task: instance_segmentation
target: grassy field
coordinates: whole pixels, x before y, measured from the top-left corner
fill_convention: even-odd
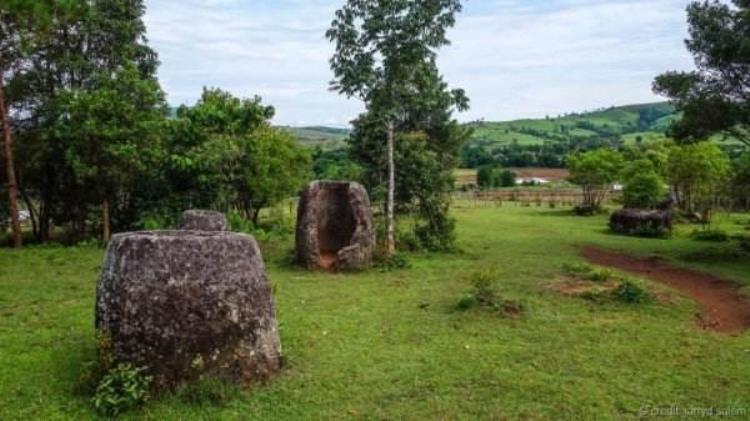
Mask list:
[[[456,205],[461,253],[453,255],[411,256],[411,269],[344,275],[305,272],[286,265],[291,239],[262,245],[275,288],[282,341],[289,365],[278,379],[248,391],[222,406],[195,406],[175,398],[159,398],[127,417],[158,420],[173,419],[607,419],[637,418],[643,406],[750,408],[750,335],[729,336],[697,330],[694,322],[695,304],[675,293],[671,302],[634,305],[595,302],[563,296],[544,288],[561,277],[563,264],[582,261],[579,248],[588,244],[628,251],[640,255],[658,255],[750,285],[750,258],[717,260],[726,245],[698,242],[687,238],[688,228],[681,228],[672,240],[652,240],[621,237],[607,233],[605,217],[577,218],[565,210],[530,207],[478,207],[466,201]],[[93,419],[87,398],[76,392],[80,363],[93,354],[93,318],[94,290],[103,251],[95,248],[38,247],[20,251],[0,250],[0,419]],[[503,297],[524,303],[526,314],[516,321],[486,311],[456,312],[455,302],[470,289],[470,274],[483,269],[497,270],[497,285]],[[740,216],[719,216],[721,227],[736,233],[747,232],[736,222]],[[643,282],[650,290],[663,288]]]

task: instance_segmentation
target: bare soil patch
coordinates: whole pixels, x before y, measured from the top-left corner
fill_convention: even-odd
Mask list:
[[[699,304],[702,313],[698,315],[698,324],[702,328],[724,333],[739,333],[750,327],[750,298],[741,294],[737,285],[732,282],[706,273],[675,267],[657,258],[638,258],[626,254],[604,250],[593,247],[585,247],[582,252],[583,256],[591,263],[603,266],[608,266],[668,285],[680,291],[691,298]]]

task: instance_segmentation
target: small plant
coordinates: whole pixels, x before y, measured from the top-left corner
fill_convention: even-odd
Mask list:
[[[83,394],[91,396],[95,391],[102,378],[115,366],[115,359],[112,348],[112,342],[110,336],[103,332],[97,330],[95,338],[95,354],[93,360],[84,362],[81,369],[78,390]]]
[[[691,235],[692,238],[699,241],[722,242],[726,242],[730,239],[729,235],[725,232],[721,230],[695,230]]]
[[[177,390],[176,395],[179,400],[187,404],[201,407],[210,406],[220,406],[225,404],[238,395],[238,387],[216,377],[206,377],[196,382],[184,386]]]
[[[567,273],[571,275],[580,275],[587,274],[591,273],[594,269],[591,265],[584,263],[567,263],[563,265],[563,270]]]
[[[609,269],[595,269],[589,272],[587,277],[590,281],[598,283],[603,283],[609,281],[614,275],[613,271]]]
[[[647,302],[650,298],[649,294],[641,287],[631,281],[625,280],[611,293],[614,299],[621,302],[631,304],[637,304]]]
[[[104,376],[97,387],[93,398],[92,403],[97,412],[108,417],[116,417],[125,412],[141,405],[149,399],[149,390],[152,378],[145,374],[145,369],[141,368],[136,368],[129,364],[119,364]]]
[[[512,301],[502,299],[494,286],[495,273],[491,271],[482,271],[474,274],[471,279],[473,288],[471,292],[460,299],[456,304],[456,310],[465,311],[475,308],[479,308],[497,312],[508,317],[519,317],[523,314],[525,309],[522,304]]]

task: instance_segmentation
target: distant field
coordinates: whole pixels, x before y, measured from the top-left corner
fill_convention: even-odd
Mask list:
[[[563,181],[568,178],[570,174],[567,169],[553,168],[508,168],[521,178],[542,178],[552,182],[556,182]],[[460,169],[455,171],[456,185],[458,187],[469,185],[477,185],[477,170],[469,169]]]

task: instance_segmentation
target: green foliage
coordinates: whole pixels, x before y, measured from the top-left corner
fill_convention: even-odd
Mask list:
[[[717,133],[730,135],[750,146],[750,120],[747,77],[750,51],[747,47],[748,37],[748,16],[750,12],[750,3],[744,0],[734,0],[732,5],[717,1],[693,1],[687,8],[690,37],[686,43],[688,49],[695,58],[697,70],[689,72],[668,72],[657,77],[654,84],[655,91],[670,98],[683,117],[670,128],[670,135],[685,142],[702,141]]]
[[[623,194],[624,206],[630,208],[653,209],[665,198],[667,191],[665,182],[656,170],[652,161],[648,159],[642,159],[633,161],[626,165],[622,173],[621,179],[624,185]]]
[[[326,35],[336,48],[330,64],[335,77],[331,87],[341,94],[362,99],[367,105],[367,111],[353,122],[354,129],[350,139],[351,156],[363,169],[363,181],[376,202],[385,198],[379,193],[395,187],[388,182],[388,168],[392,165],[396,170],[395,201],[399,210],[415,209],[424,222],[419,225],[417,236],[429,241],[429,248],[450,250],[454,238],[453,225],[447,215],[453,170],[457,166],[458,148],[470,134],[451,117],[454,110],[462,111],[468,108],[468,99],[462,89],[449,89],[438,70],[435,50],[449,43],[445,33],[455,22],[455,14],[461,10],[460,0],[441,0],[429,3],[402,0],[386,3],[349,0],[339,9]],[[389,133],[395,136],[392,162],[387,158]]]
[[[732,168],[731,191],[731,196],[737,205],[742,206],[746,209],[750,207],[750,152],[746,152],[733,162]]]
[[[614,272],[610,269],[602,268],[594,269],[590,272],[587,275],[588,280],[598,283],[603,283],[608,281],[613,278]]]
[[[577,262],[575,263],[565,263],[563,266],[563,270],[567,273],[571,275],[582,275],[591,273],[595,269],[590,264]]]
[[[135,408],[145,403],[150,398],[149,391],[152,378],[145,374],[145,369],[141,368],[136,368],[129,364],[119,364],[105,375],[100,382],[92,399],[92,403],[97,412],[105,416],[112,417],[116,417],[127,411]]]
[[[386,256],[382,254],[377,254],[375,257],[375,267],[382,272],[386,272],[397,271],[407,269],[411,267],[409,260],[401,253],[395,253],[389,256]]]
[[[514,187],[516,184],[517,174],[510,170],[506,169],[501,171],[500,176],[500,187]]]
[[[664,131],[669,122],[677,118],[674,107],[667,103],[653,103],[610,108],[584,113],[574,113],[547,119],[527,119],[504,122],[481,122],[469,124],[473,131],[470,141],[461,148],[461,167],[466,168],[478,168],[484,165],[493,165],[505,167],[540,167],[561,168],[565,166],[567,156],[576,152],[602,148],[620,148],[631,145],[642,145],[665,140]]]
[[[613,298],[618,301],[629,304],[639,304],[648,302],[650,299],[650,295],[643,288],[631,281],[627,281],[620,282],[620,284],[612,293]]]
[[[525,311],[525,306],[517,302],[502,299],[499,294],[495,286],[498,275],[495,271],[489,270],[485,270],[474,273],[471,277],[471,281],[473,288],[470,294],[466,295],[459,299],[455,306],[456,310],[465,311],[477,308],[495,312],[505,317],[516,318],[522,316]]]
[[[476,272],[472,275],[470,280],[473,288],[471,293],[459,300],[456,307],[460,310],[467,310],[475,307],[486,308],[494,310],[499,310],[501,306],[502,302],[494,284],[498,273],[488,270]]]
[[[716,202],[716,198],[721,196],[725,191],[730,169],[730,163],[727,157],[718,146],[712,143],[705,142],[691,145],[675,146],[670,149],[667,167],[668,180],[673,190],[676,194],[678,204],[680,208],[688,212],[699,212],[709,214]]]
[[[314,179],[319,180],[356,181],[361,183],[363,176],[363,168],[358,164],[350,159],[348,149],[342,148],[331,150],[324,150],[320,148],[316,148],[313,154],[313,167]]]
[[[479,187],[484,190],[489,189],[495,188],[499,187],[501,183],[500,172],[500,168],[496,166],[484,165],[479,168],[477,172],[477,182]]]
[[[571,174],[569,180],[573,183],[582,187],[583,191],[583,201],[582,205],[591,208],[598,208],[616,180],[622,168],[624,158],[619,152],[607,149],[599,149],[572,155],[568,157],[568,167]]]

